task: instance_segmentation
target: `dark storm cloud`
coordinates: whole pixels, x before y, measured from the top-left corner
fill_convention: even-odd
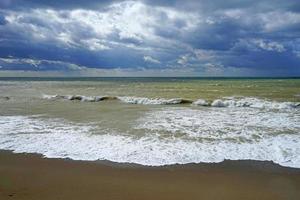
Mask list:
[[[115,2],[120,1],[118,0],[103,0],[99,1],[95,0],[83,0],[85,1],[79,0],[1,0],[0,3],[0,7],[7,9],[24,9],[39,8],[43,8],[64,9],[68,9],[66,10],[73,9],[100,9]]]
[[[168,68],[183,69],[198,72],[217,70],[222,71],[237,69],[246,73],[250,71],[261,71],[265,74],[276,75],[280,72],[293,75],[300,75],[300,11],[300,2],[292,0],[263,0],[259,1],[247,0],[214,1],[208,0],[191,0],[187,1],[175,0],[160,1],[156,0],[126,1],[64,0],[60,1],[32,0],[0,0],[0,58],[5,59],[0,64],[0,70],[63,70],[74,69],[74,66],[84,66],[90,68],[102,68],[106,69],[125,68],[137,69],[142,68],[161,70]]]
[[[0,13],[0,25],[5,25],[7,22],[4,16]]]
[[[263,10],[265,11],[278,9],[283,10],[288,10],[296,12],[300,12],[300,6],[298,1],[292,0],[259,0],[261,1],[253,0],[231,0],[227,1],[221,0],[190,0],[186,1],[178,0],[142,0],[147,4],[154,6],[160,6],[173,8],[181,10],[191,11],[195,10],[203,12],[213,12],[221,10],[230,9],[256,9],[258,12]]]

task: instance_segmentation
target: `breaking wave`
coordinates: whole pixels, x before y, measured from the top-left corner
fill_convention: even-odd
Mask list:
[[[300,107],[300,102],[280,102],[250,97],[239,97],[241,98],[233,97],[228,97],[211,101],[200,99],[194,101],[186,99],[178,98],[173,98],[169,99],[163,98],[149,98],[145,97],[123,96],[115,96],[117,97],[109,96],[94,96],[72,95],[43,95],[43,99],[54,100],[58,100],[60,99],[73,101],[92,102],[98,102],[108,100],[118,100],[122,102],[132,104],[155,105],[165,105],[186,104],[190,104],[196,106],[224,107],[246,107],[264,109],[292,109]]]
[[[163,105],[180,104],[185,104],[192,103],[192,101],[184,99],[178,98],[169,99],[161,98],[154,98],[136,97],[119,97],[117,98],[123,102],[133,104],[158,105]]]
[[[218,99],[213,101],[210,105],[213,107],[247,107],[254,108],[277,109],[289,109],[296,108],[300,106],[300,103],[290,102],[279,102],[266,100],[255,98],[251,98],[249,97],[237,99],[232,97],[225,99]]]
[[[174,164],[222,162],[224,159],[237,160],[252,159],[250,160],[272,161],[284,166],[300,168],[300,150],[299,119],[288,114],[268,115],[254,115],[250,113],[243,117],[236,114],[232,121],[227,117],[235,113],[220,115],[219,109],[207,114],[198,110],[171,108],[149,112],[138,120],[136,126],[132,130],[138,129],[147,132],[144,136],[138,137],[127,134],[121,134],[114,131],[98,128],[90,124],[78,124],[59,119],[48,119],[37,116],[0,116],[0,149],[11,150],[17,153],[38,153],[50,158],[68,158],[76,160],[108,160],[121,163],[133,163],[152,166],[157,166]],[[277,135],[272,134],[267,130],[277,130]],[[252,124],[257,124],[258,129],[253,128]],[[182,133],[187,135],[179,136],[175,133]],[[246,126],[239,126],[247,121]]]
[[[97,102],[107,100],[113,100],[117,99],[117,97],[103,96],[92,96],[74,95],[43,95],[43,99],[52,100],[67,100],[74,101],[76,100],[84,102]]]

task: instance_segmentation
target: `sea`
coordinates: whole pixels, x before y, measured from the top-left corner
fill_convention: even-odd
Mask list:
[[[12,151],[16,153],[37,153],[49,158],[66,158],[75,160],[98,161],[110,161],[120,163],[129,163],[150,166],[159,166],[176,164],[199,163],[217,163],[226,160],[248,160],[271,161],[285,167],[300,168],[300,78],[294,78],[150,78],[87,78],[0,78],[0,149]]]

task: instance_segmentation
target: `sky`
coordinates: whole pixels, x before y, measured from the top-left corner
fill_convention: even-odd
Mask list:
[[[104,0],[0,0],[0,76],[300,76],[300,0],[295,0],[161,0],[138,0],[134,1]]]

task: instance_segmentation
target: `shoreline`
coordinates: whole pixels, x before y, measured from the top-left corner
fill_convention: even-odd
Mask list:
[[[172,165],[157,167],[143,166],[126,163],[122,164],[105,161],[78,161],[67,159],[45,158],[38,154],[16,154],[9,151],[4,151],[0,150],[0,199],[108,199],[203,199],[270,199],[274,200],[279,199],[284,199],[295,200],[300,198],[300,169],[284,167],[278,165],[271,162],[257,161],[224,161],[220,163],[211,163],[176,165]]]

